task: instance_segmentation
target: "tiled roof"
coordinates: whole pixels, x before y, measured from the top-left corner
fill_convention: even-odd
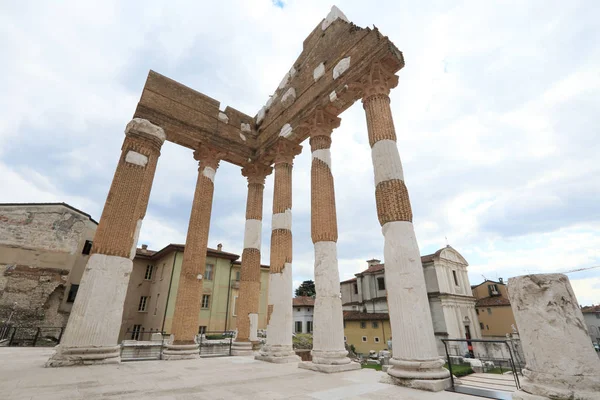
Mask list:
[[[347,302],[342,304],[343,306],[358,305],[362,304],[361,302],[357,301],[353,301],[351,302]]]
[[[315,299],[311,297],[305,296],[301,296],[297,297],[293,297],[293,306],[314,306]]]
[[[341,282],[342,283],[347,283],[356,282],[357,280],[357,278],[355,277]]]
[[[385,267],[383,263],[381,264],[377,264],[369,266],[366,270],[365,270],[359,273],[361,274],[370,273],[374,273],[378,272],[383,271]],[[437,254],[438,253],[433,253],[435,254],[426,255],[421,257],[422,264],[423,263],[425,263],[432,262]],[[345,283],[353,280],[348,280],[341,283]],[[356,280],[355,277],[354,280]]]
[[[352,320],[389,320],[389,313],[368,313],[356,311],[343,311],[343,319],[351,321]]]
[[[476,302],[476,307],[502,306],[510,306],[510,302],[508,298],[502,296],[499,296],[495,297],[487,297],[479,299]]]
[[[183,252],[185,248],[185,244],[175,244],[171,243],[158,251],[148,250],[144,250],[140,248],[136,248],[136,255],[144,257],[151,258],[162,256],[167,254],[172,251],[178,251]],[[233,261],[238,259],[240,257],[238,254],[230,253],[211,248],[207,248],[207,255],[209,256],[222,258],[229,259]]]
[[[585,306],[581,308],[582,313],[600,313],[600,305],[594,305],[590,306]]]
[[[66,203],[62,202],[57,202],[55,203],[0,203],[0,206],[12,206],[16,207],[35,206],[63,206],[79,213],[89,218],[89,220],[98,225],[98,222],[93,219],[90,215]]]

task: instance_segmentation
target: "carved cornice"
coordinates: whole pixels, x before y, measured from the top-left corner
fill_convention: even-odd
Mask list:
[[[244,166],[241,171],[242,175],[247,178],[249,184],[255,183],[264,185],[266,177],[271,174],[273,169],[271,166],[267,165],[257,162],[255,162]]]
[[[292,164],[295,157],[300,154],[303,147],[287,139],[283,138],[279,138],[275,145],[269,150],[268,157],[271,159],[273,164],[284,163]]]
[[[218,168],[220,160],[222,159],[225,153],[206,145],[200,144],[194,152],[194,159],[199,161],[200,168],[205,167],[210,167],[215,170]]]

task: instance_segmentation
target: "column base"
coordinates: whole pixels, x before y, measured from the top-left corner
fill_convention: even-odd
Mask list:
[[[342,372],[361,369],[360,363],[352,362],[348,359],[350,362],[343,364],[319,364],[312,362],[308,361],[300,362],[298,365],[299,368],[311,370],[319,372],[328,373],[333,373]]]
[[[162,360],[179,360],[200,359],[199,348],[198,344],[182,345],[170,344],[166,344],[162,354]]]
[[[311,350],[312,363],[316,364],[325,365],[343,365],[351,363],[351,359],[347,357],[349,351],[345,350]]]
[[[46,363],[44,367],[58,367],[80,365],[113,364],[117,364],[120,363],[120,346],[98,347],[74,347],[70,348],[59,345],[56,348],[55,352]]]
[[[380,381],[380,383],[384,383],[407,387],[420,390],[424,390],[433,392],[437,392],[445,390],[451,387],[451,382],[450,378],[427,380],[429,379],[408,379],[398,378],[388,375],[383,377]],[[388,372],[389,375],[389,369]]]
[[[233,342],[232,345],[231,354],[234,356],[251,356],[255,354],[253,350],[253,343],[251,342]]]
[[[412,388],[431,391],[439,391],[447,389],[451,385],[450,374],[448,370],[443,367],[444,363],[443,359],[419,360],[404,360],[391,357],[390,362],[391,366],[387,372],[391,379],[391,383]]]
[[[296,362],[296,363],[301,361],[300,357],[296,355],[291,345],[264,345],[259,354],[255,356],[256,360],[264,361],[274,363],[291,363]]]

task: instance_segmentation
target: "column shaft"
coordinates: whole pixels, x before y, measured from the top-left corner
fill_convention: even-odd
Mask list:
[[[343,321],[337,253],[337,243],[338,235],[334,184],[331,169],[331,133],[340,123],[340,119],[318,109],[307,122],[310,132],[310,142],[312,154],[311,177],[311,234],[315,252],[315,263],[314,267],[316,296],[314,314],[312,362],[303,362],[299,367],[326,372],[339,372],[351,369],[360,369],[360,364],[350,362],[345,347]]]
[[[396,141],[396,135],[390,107],[389,91],[397,82],[397,77],[388,75],[381,65],[375,64],[364,83],[363,106],[365,110],[375,176],[377,213],[384,237],[385,274],[390,322],[393,333],[393,357],[391,361],[392,367],[387,371],[391,376],[397,378],[397,383],[429,390],[443,390],[448,384],[449,372],[441,366],[445,363],[438,356],[418,244],[416,240],[412,219],[412,212]]]
[[[248,192],[246,210],[246,224],[244,236],[244,246],[241,265],[240,286],[236,326],[238,331],[235,344],[234,355],[251,354],[252,347],[250,343],[244,346],[240,344],[246,342],[257,341],[258,318],[261,284],[261,274],[260,267],[261,255],[260,251],[262,227],[264,180],[273,168],[255,164],[244,167],[242,174],[248,178]]]
[[[138,237],[146,210],[152,184],[161,147],[166,137],[163,129],[143,119],[134,119],[126,127],[126,137],[122,147],[122,151],[94,240],[92,252],[81,280],[79,290],[64,334],[55,354],[48,361],[47,366],[118,362],[120,353],[117,341],[122,318],[123,306],[135,255]]]
[[[292,307],[293,288],[292,275],[292,243],[291,220],[292,198],[292,161],[294,156],[300,152],[300,146],[282,145],[275,162],[274,190],[270,263],[267,340],[256,359],[277,363],[294,362],[300,361],[292,347],[292,330],[293,326]]]
[[[194,153],[194,157],[199,161],[198,177],[193,200],[178,288],[171,332],[174,336],[174,342],[164,352],[165,359],[195,358],[199,356],[198,347],[195,340],[199,327],[199,316],[201,307],[203,282],[206,264],[207,247],[214,189],[214,179],[219,160],[217,153],[207,147],[203,147]]]

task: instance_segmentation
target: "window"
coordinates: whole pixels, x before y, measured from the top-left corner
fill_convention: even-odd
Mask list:
[[[362,342],[367,342],[367,336],[362,336]]]
[[[235,316],[237,316],[237,304],[238,296],[236,296],[234,297],[233,308],[232,315]]]
[[[307,321],[307,326],[306,324],[307,328],[307,333],[312,333],[313,329],[313,322],[311,321]]]
[[[358,294],[358,287],[357,283],[355,283],[353,284],[354,294]]]
[[[499,296],[500,294],[499,292],[496,284],[490,284],[489,286],[488,284],[489,295],[492,296]]]
[[[163,280],[164,276],[164,272],[166,267],[166,264],[163,263],[161,270],[161,273],[160,280]]]
[[[492,314],[492,309],[491,308],[487,308],[487,312],[489,316],[490,315]]]
[[[140,312],[145,312],[149,298],[148,296],[141,296],[138,308],[139,313]]]
[[[74,302],[75,298],[77,294],[79,285],[77,284],[71,284],[67,298],[66,302],[70,303]]]
[[[152,315],[156,316],[157,315],[157,311],[158,305],[160,294],[157,294],[155,305],[154,314]]]
[[[375,343],[379,343],[380,342],[380,338],[378,337],[374,337],[374,341]]]
[[[484,324],[480,322],[480,329],[484,330],[482,329],[484,329]]]
[[[301,312],[301,308],[298,308],[297,311],[300,312]]]
[[[241,271],[236,271],[236,275],[235,279],[236,281],[240,281],[241,277]]]
[[[213,280],[213,275],[214,265],[210,264],[206,264],[204,279],[209,280]]]
[[[307,308],[306,311],[309,312],[312,310],[309,308]]]
[[[360,322],[360,326],[362,329],[366,329],[366,322],[362,321]]]
[[[377,277],[378,290],[385,290],[385,282],[384,277],[379,277],[378,279]]]
[[[141,325],[134,325],[131,334],[131,340],[139,340],[140,333],[141,329]]]
[[[377,329],[378,327],[378,322],[372,322],[372,328]]]
[[[210,301],[210,295],[203,295],[202,297],[202,301],[201,308],[207,309],[208,307],[209,309]]]
[[[93,242],[90,240],[86,240],[84,245],[83,247],[82,254],[87,255],[89,255],[90,254]]]
[[[296,321],[295,324],[295,332],[298,333],[302,333],[302,321]]]
[[[208,327],[204,326],[199,326],[199,329],[198,334],[200,334],[201,335],[206,333],[206,328]]]
[[[348,341],[347,340],[347,338],[345,335],[344,337],[344,342]]]
[[[479,311],[480,310],[476,309],[476,314],[479,315]]]
[[[486,330],[489,330],[489,325],[486,325]]]
[[[457,275],[455,270],[452,271],[453,274],[454,282],[456,286],[459,286]]]
[[[150,280],[152,279],[154,266],[152,265],[147,265],[146,271],[145,274],[145,280]]]

